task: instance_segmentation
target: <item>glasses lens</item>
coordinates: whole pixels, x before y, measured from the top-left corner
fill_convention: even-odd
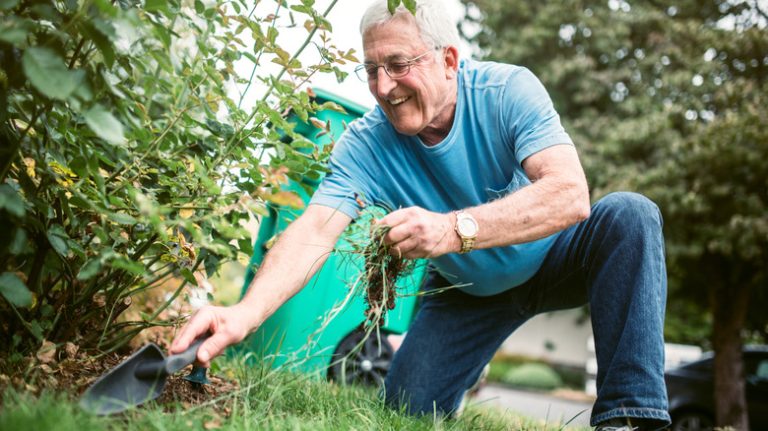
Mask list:
[[[366,65],[358,65],[354,70],[354,71],[356,75],[361,81],[366,82],[369,78],[369,74]]]
[[[404,63],[401,62],[397,63],[390,63],[386,65],[386,70],[390,77],[395,78],[399,78],[405,76],[409,71],[410,67],[410,63]]]

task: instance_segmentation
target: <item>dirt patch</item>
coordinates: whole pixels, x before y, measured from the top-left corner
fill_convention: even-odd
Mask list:
[[[111,370],[131,355],[111,353],[100,358],[87,357],[82,353],[73,358],[67,358],[57,362],[42,363],[38,358],[27,358],[25,371],[19,370],[0,375],[0,397],[7,386],[38,395],[44,391],[56,392],[69,394],[73,400],[77,400],[99,377]],[[211,403],[211,407],[219,414],[227,416],[230,411],[231,399],[224,396],[239,389],[239,384],[235,381],[220,376],[208,375],[209,385],[196,385],[183,379],[189,372],[191,366],[168,378],[162,394],[156,401],[168,412],[180,408],[188,409],[193,406],[218,400],[221,402]],[[0,405],[4,401],[0,398]]]
[[[239,389],[239,385],[236,381],[223,378],[216,376],[208,376],[210,384],[202,385],[193,384],[183,379],[188,371],[183,371],[178,374],[169,377],[162,395],[157,401],[162,405],[166,406],[166,410],[172,410],[178,404],[185,408],[221,399],[221,401],[215,404],[215,409],[221,413],[229,416],[231,400],[221,398]]]

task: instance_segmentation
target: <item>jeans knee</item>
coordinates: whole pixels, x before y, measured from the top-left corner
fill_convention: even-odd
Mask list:
[[[604,212],[610,214],[611,218],[618,220],[626,227],[630,224],[652,229],[660,229],[663,225],[663,221],[661,213],[657,205],[651,200],[643,195],[632,192],[615,192],[607,195],[598,201],[595,206],[596,211]]]
[[[457,406],[457,401],[450,396],[450,390],[440,390],[440,384],[426,379],[424,375],[416,375],[412,373],[404,372],[393,364],[393,368],[387,376],[382,393],[386,405],[392,409],[416,416],[425,415],[450,415]]]
[[[442,414],[448,413],[436,402],[438,401],[428,396],[424,391],[414,388],[408,388],[390,383],[389,385],[385,384],[382,395],[385,403],[389,408],[406,414],[418,416],[423,415],[430,415],[435,413]]]

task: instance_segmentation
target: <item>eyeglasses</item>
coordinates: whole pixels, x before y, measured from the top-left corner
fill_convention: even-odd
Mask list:
[[[393,79],[398,79],[404,77],[409,73],[412,66],[420,59],[433,50],[431,49],[411,59],[386,63],[382,65],[378,65],[374,63],[368,63],[357,66],[354,71],[360,80],[365,82],[378,80],[378,69],[383,68],[386,74]]]

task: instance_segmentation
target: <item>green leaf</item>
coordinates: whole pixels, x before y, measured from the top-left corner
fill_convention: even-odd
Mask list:
[[[9,245],[8,250],[12,255],[20,255],[25,252],[29,252],[32,251],[26,248],[28,238],[25,229],[17,228],[14,233],[12,241]]]
[[[253,254],[253,245],[250,239],[251,238],[242,238],[244,239],[239,239],[238,242],[239,250],[243,253],[249,256]]]
[[[193,285],[193,286],[197,284],[197,282],[193,274],[190,269],[186,268],[181,268],[179,272],[184,277],[186,281]]]
[[[5,22],[0,23],[0,41],[3,41],[13,45],[20,45],[24,43],[27,36],[34,27],[31,21],[14,17],[7,17]]]
[[[0,0],[0,10],[8,10],[12,9],[17,6],[20,0]]]
[[[290,8],[295,11],[306,14],[311,15],[313,11],[311,7],[309,7],[301,5],[294,5],[290,7]]]
[[[112,114],[99,105],[95,105],[83,115],[86,123],[96,135],[113,145],[120,146],[124,143],[125,139],[124,135],[123,126]]]
[[[69,203],[79,208],[88,210],[94,207],[94,206],[83,194],[79,193],[74,193],[69,199]]]
[[[167,15],[171,14],[170,13],[169,6],[167,0],[147,0],[144,9],[151,12],[155,12],[159,11],[163,12]]]
[[[394,15],[395,11],[400,4],[402,0],[388,0],[387,4],[389,12]]]
[[[93,22],[87,22],[83,24],[83,33],[94,43],[101,53],[107,67],[111,69],[114,63],[115,57],[115,53],[111,39],[114,37],[114,30],[111,25],[100,20],[97,20]]]
[[[317,25],[322,27],[326,30],[332,33],[333,29],[331,22],[326,19],[323,17],[319,15],[315,17],[315,21]]]
[[[100,251],[99,255],[91,257],[81,268],[77,276],[77,279],[82,280],[87,280],[98,274],[103,268],[104,264],[114,259],[117,255],[114,251],[110,249]],[[106,233],[102,236],[106,237]]]
[[[39,321],[35,320],[33,320],[30,324],[30,329],[36,339],[41,340],[45,337],[43,333],[44,331]]]
[[[124,257],[120,257],[111,262],[111,266],[114,268],[122,269],[136,275],[142,275],[145,271],[145,267],[142,263],[134,261]]]
[[[59,226],[55,226],[49,230],[47,234],[47,237],[51,246],[58,254],[62,256],[66,256],[69,249],[66,239],[68,239],[68,237],[64,231],[63,233],[63,229],[55,229]]]
[[[20,197],[19,193],[7,184],[2,184],[0,187],[0,209],[4,209],[9,213],[20,218],[24,216],[25,212],[24,200]]]
[[[101,258],[95,257],[92,258],[83,265],[77,275],[77,279],[83,281],[87,280],[91,278],[97,274],[101,270],[103,263]]]
[[[0,275],[0,293],[12,304],[17,307],[27,307],[31,305],[32,301],[32,294],[22,280],[16,275],[12,273],[6,272]]]
[[[124,213],[110,213],[108,216],[110,219],[120,224],[129,225],[133,225],[137,223],[137,220],[132,216],[128,214]]]
[[[94,3],[101,12],[106,14],[111,17],[116,17],[118,13],[118,8],[112,5],[112,3],[108,0],[94,0]]]
[[[71,70],[67,68],[62,58],[51,49],[38,47],[34,47],[26,50],[23,55],[22,60],[23,69],[32,86],[48,97],[63,100],[70,96],[82,81],[85,73],[81,70]]]
[[[402,0],[402,4],[413,14],[415,15],[416,13],[416,9],[417,5],[415,0]]]

